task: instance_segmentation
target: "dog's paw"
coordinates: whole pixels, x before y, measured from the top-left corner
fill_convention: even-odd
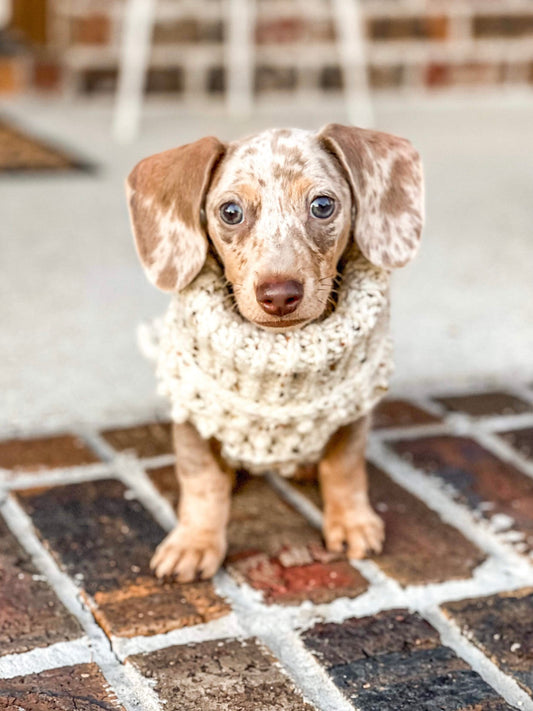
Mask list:
[[[368,504],[352,509],[345,509],[337,508],[333,511],[325,511],[324,516],[323,532],[327,550],[334,552],[341,552],[345,550],[349,559],[361,559],[368,554],[381,552],[385,535],[384,523]]]
[[[186,583],[198,579],[208,579],[214,576],[223,561],[226,551],[226,543],[224,534],[211,531],[194,529],[190,527],[178,525],[162,542],[157,548],[151,560],[150,567],[158,578],[174,577],[180,582]]]

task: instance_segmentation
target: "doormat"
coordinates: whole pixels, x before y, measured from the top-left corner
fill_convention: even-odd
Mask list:
[[[75,170],[87,172],[95,171],[95,166],[48,142],[27,133],[0,117],[0,174],[7,173],[56,172]]]

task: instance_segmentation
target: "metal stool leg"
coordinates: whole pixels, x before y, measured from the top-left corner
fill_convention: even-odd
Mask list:
[[[345,94],[349,120],[353,124],[365,127],[374,126],[374,114],[367,76],[365,50],[365,40],[363,23],[360,9],[359,0],[332,0],[335,26],[341,65],[343,72],[345,88]]]
[[[146,76],[149,62],[156,0],[127,0],[124,13],[119,71],[113,122],[113,133],[116,140],[120,142],[129,142],[137,136],[140,123]]]

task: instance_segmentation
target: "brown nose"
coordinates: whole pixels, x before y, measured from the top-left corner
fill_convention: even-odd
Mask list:
[[[258,285],[256,289],[256,299],[265,312],[272,315],[283,316],[295,311],[302,299],[303,293],[303,286],[301,282],[294,280],[277,282],[264,282]]]

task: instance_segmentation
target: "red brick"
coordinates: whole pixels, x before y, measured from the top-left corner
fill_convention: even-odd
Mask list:
[[[484,559],[485,555],[456,529],[444,523],[439,516],[422,502],[390,479],[384,472],[373,465],[368,465],[370,500],[385,522],[386,536],[383,552],[372,559],[387,574],[404,586],[443,582],[448,580],[469,578],[473,571]],[[318,484],[314,482],[301,482],[292,484],[317,505],[321,506]]]
[[[473,18],[473,33],[475,37],[492,37],[496,38],[507,37],[518,37],[533,34],[533,14],[529,13],[525,13],[521,15],[516,14],[504,15],[478,15]]]
[[[398,17],[376,18],[369,21],[369,31],[370,37],[374,40],[401,40],[410,39],[427,40],[429,39],[440,40],[446,39],[448,32],[448,19],[443,16],[435,16],[431,17]]]
[[[25,56],[4,56],[0,55],[0,95],[9,95],[19,93],[27,88],[27,75],[28,63]]]
[[[533,427],[529,427],[527,428],[523,428],[500,433],[498,434],[523,456],[529,459],[533,459]]]
[[[450,64],[449,69],[449,80],[452,85],[476,86],[481,85],[492,85],[502,83],[504,75],[504,67],[501,63],[488,61],[482,62],[474,61],[456,64]]]
[[[436,416],[405,400],[383,400],[376,408],[373,413],[372,422],[375,429],[394,427],[399,427],[439,423],[441,420]]]
[[[0,680],[0,709],[12,711],[124,711],[96,664],[83,664],[7,679]]]
[[[79,438],[71,435],[59,435],[55,436],[30,439],[16,439],[0,442],[0,467],[16,471],[29,471],[77,466],[95,463],[99,461],[96,457]]]
[[[390,445],[401,455],[412,462],[414,466],[435,476],[452,487],[454,498],[476,512],[480,516],[489,521],[495,514],[503,514],[510,519],[512,529],[521,532],[524,538],[519,545],[519,550],[530,553],[533,549],[533,480],[508,463],[502,461],[471,439],[451,436],[440,436],[410,440],[398,441]]]
[[[348,562],[326,551],[319,531],[311,527],[304,518],[281,499],[261,477],[252,477],[247,479],[242,479],[233,496],[231,517],[228,530],[229,546],[226,567],[229,573],[239,582],[245,582],[262,592],[266,603],[297,604],[307,599],[317,603],[329,602],[338,597],[355,597],[366,590],[367,582]],[[177,505],[177,488],[172,467],[166,467],[150,472],[153,481],[173,505]]]
[[[168,19],[162,23],[157,23],[154,28],[153,41],[155,45],[160,44],[183,43],[187,44],[203,42],[206,43],[219,43],[223,41],[223,23],[219,21],[202,21],[192,18],[181,18],[180,20],[174,21]]]
[[[104,431],[101,436],[115,449],[120,452],[131,451],[135,453],[138,457],[145,458],[169,454],[173,453],[171,426],[169,422],[156,422],[124,428],[120,428]]]
[[[448,85],[450,82],[450,65],[446,64],[433,62],[433,63],[428,64],[425,70],[425,84],[430,87],[440,87]]]
[[[85,16],[76,18],[72,28],[73,38],[74,43],[97,45],[103,45],[108,44],[111,38],[111,23],[108,15],[100,13],[95,13]]]
[[[382,711],[387,708],[396,711],[412,711],[420,709],[441,709],[445,711],[512,711],[510,707],[462,660],[450,649],[439,644],[439,634],[417,614],[409,614],[407,610],[390,610],[370,617],[346,620],[341,624],[319,624],[303,634],[304,644],[327,670],[334,683],[356,708],[366,711]]]
[[[37,89],[47,91],[54,91],[60,88],[62,73],[61,65],[56,61],[36,58],[33,67],[33,84]]]
[[[533,411],[533,409],[530,404],[511,394],[500,391],[440,397],[434,399],[443,405],[449,410],[456,412],[462,412],[474,417],[493,416],[498,415],[517,414]]]
[[[297,73],[295,68],[291,66],[281,66],[260,65],[256,67],[255,76],[255,91],[291,90],[296,88],[297,82]]]
[[[369,65],[367,69],[368,75],[368,80],[371,87],[377,89],[399,88],[404,82],[405,68],[402,64],[397,64],[391,66]]]
[[[305,29],[305,22],[302,18],[296,17],[291,17],[281,18],[282,17],[270,20],[261,20],[257,23],[256,32],[256,41],[258,44],[279,43],[289,43],[301,40],[304,35]]]
[[[49,586],[42,578],[26,553],[0,518],[0,655],[26,652],[36,647],[44,647],[57,642],[75,639],[81,637],[83,633],[78,623],[63,606]]]
[[[211,641],[167,648],[156,652],[132,657],[128,659],[153,685],[162,701],[166,711],[209,711],[231,709],[246,711],[265,709],[272,711],[312,711],[314,707],[305,702],[302,697],[278,666],[275,659],[254,639]]]
[[[259,19],[256,25],[256,42],[259,44],[281,44],[320,41],[318,42],[331,41],[335,36],[335,32],[331,21],[327,20],[319,22],[313,21],[312,17],[306,19],[296,16],[291,17],[282,17],[271,19]]]
[[[527,589],[490,596],[447,603],[443,607],[444,612],[458,624],[468,639],[481,649],[492,661],[506,673],[511,675],[529,694],[533,696],[533,628],[530,622],[533,618],[533,590]]]
[[[39,534],[62,568],[78,583],[97,620],[107,634],[127,637],[160,633],[190,625],[202,623],[221,616],[229,612],[226,603],[214,593],[211,583],[202,582],[186,585],[170,582],[162,583],[156,580],[149,569],[149,560],[156,546],[164,536],[164,532],[137,500],[130,498],[122,482],[107,480],[18,492],[20,502],[30,516]]]

